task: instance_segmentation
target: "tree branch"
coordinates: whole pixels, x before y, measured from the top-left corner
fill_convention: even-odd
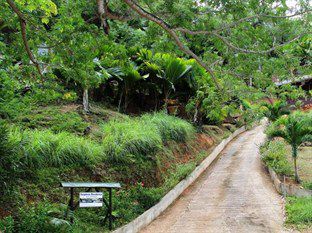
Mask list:
[[[223,41],[227,46],[234,50],[238,51],[238,52],[254,54],[267,54],[277,49],[278,48],[282,47],[295,41],[299,39],[306,34],[301,34],[290,40],[284,43],[274,46],[267,50],[251,50],[238,47],[234,45],[224,37],[216,33],[213,33],[211,34],[217,37]]]
[[[169,24],[168,24],[158,17],[148,12],[131,0],[123,0],[130,8],[136,12],[142,17],[147,19],[157,24],[161,27],[172,37],[176,44],[182,51],[196,60],[211,76],[215,83],[216,87],[220,90],[221,90],[217,80],[211,68],[206,64],[193,52],[185,45],[183,43],[180,39],[179,37],[173,29],[172,30]]]
[[[183,28],[176,28],[175,30],[188,34],[193,35],[206,34],[212,35],[220,39],[230,48],[239,52],[245,53],[258,54],[266,54],[271,52],[275,50],[280,47],[282,47],[295,41],[299,39],[307,33],[305,33],[301,34],[290,40],[284,43],[274,46],[271,48],[267,50],[261,50],[255,51],[257,50],[251,50],[238,47],[232,44],[228,39],[213,31],[194,31]]]
[[[15,12],[19,19],[21,29],[21,33],[24,46],[28,56],[35,66],[40,76],[43,77],[43,75],[41,71],[40,66],[36,59],[34,57],[29,46],[27,38],[26,29],[26,20],[24,16],[21,11],[20,11],[12,0],[6,0],[9,5],[14,12]]]
[[[306,10],[308,11],[298,12],[297,12],[291,15],[280,16],[276,15],[258,14],[250,16],[245,17],[238,20],[230,24],[224,26],[220,28],[213,30],[214,32],[218,32],[223,31],[230,28],[234,27],[239,24],[246,21],[256,18],[291,18],[296,16],[305,14],[311,12],[312,10]]]
[[[99,17],[101,23],[101,27],[103,27],[104,33],[108,35],[109,33],[109,25],[107,21],[107,4],[106,0],[97,0],[97,4]]]
[[[122,21],[124,22],[129,21],[134,19],[135,17],[132,16],[127,14],[123,14],[123,15],[115,13],[116,12],[111,12],[111,11],[108,7],[106,13],[107,14],[107,18],[114,20]]]

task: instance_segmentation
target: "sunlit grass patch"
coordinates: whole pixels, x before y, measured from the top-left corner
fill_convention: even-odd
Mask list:
[[[58,133],[56,134],[49,130],[22,130],[16,127],[11,130],[9,136],[10,143],[14,144],[16,149],[16,154],[20,157],[21,163],[30,168],[42,168],[51,166],[78,165],[90,165],[104,158],[104,156],[101,145],[94,142],[88,139],[65,132]]]
[[[125,160],[129,161],[134,160],[138,158],[149,158],[162,148],[162,142],[161,137],[155,125],[151,124],[146,124],[138,119],[137,118],[131,119],[120,121],[113,120],[103,126],[104,135],[103,144],[104,151],[112,158],[118,160]]]
[[[184,142],[192,138],[195,134],[195,130],[193,126],[189,123],[186,121],[176,117],[163,113],[155,113],[153,114],[147,114],[143,115],[141,119],[147,123],[148,124],[154,124],[160,132],[162,139],[164,142],[172,140],[178,142]]]
[[[286,223],[295,225],[299,227],[311,227],[312,225],[312,197],[288,197],[287,200],[286,208],[287,218]]]

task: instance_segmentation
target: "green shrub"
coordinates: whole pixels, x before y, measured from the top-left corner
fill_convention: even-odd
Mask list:
[[[302,184],[304,188],[311,190],[312,190],[312,182],[303,182]]]
[[[14,227],[14,220],[12,216],[8,216],[2,219],[0,219],[0,232],[11,233],[13,233]]]
[[[184,142],[194,137],[195,131],[194,127],[189,123],[186,121],[179,118],[162,113],[157,113],[153,114],[147,114],[143,115],[141,119],[147,123],[145,124],[154,124],[160,132],[163,142],[166,142],[172,140],[178,142]]]
[[[71,226],[67,222],[53,217],[54,211],[57,209],[53,205],[45,203],[39,203],[38,205],[34,205],[24,208],[19,209],[16,223],[14,227],[14,232],[33,233],[38,232],[42,233],[63,232],[69,232]]]
[[[111,121],[103,126],[104,136],[103,142],[103,146],[105,153],[115,160],[134,161],[139,158],[146,159],[154,159],[153,155],[162,148],[162,140],[160,135],[155,125],[151,124],[146,124],[146,122],[141,121],[137,118],[121,121],[115,120]]]
[[[46,104],[44,105],[51,103],[62,100],[63,94],[53,89],[47,87],[44,89],[36,89],[32,95],[31,97],[32,97],[34,101],[40,104]]]
[[[164,186],[163,186],[165,191],[169,191],[170,190],[182,180],[186,178],[196,167],[196,163],[194,162],[189,162],[191,163],[182,164],[178,164],[175,169],[175,170],[165,181]]]
[[[266,165],[270,167],[277,173],[281,175],[286,175],[288,176],[292,175],[292,167],[288,160],[287,159],[287,151],[285,142],[281,141],[269,141],[261,147],[261,153],[263,162],[264,161]]]
[[[27,99],[27,101],[22,99],[23,98],[19,97],[17,98],[13,98],[9,100],[5,100],[4,102],[0,102],[0,117],[4,118],[5,119],[14,119],[18,117],[19,116],[26,114],[30,112],[32,108],[33,103],[32,105]]]
[[[26,168],[42,168],[51,166],[78,165],[90,165],[104,158],[103,157],[102,147],[98,144],[87,139],[64,132],[55,134],[49,130],[27,130],[23,131],[20,129],[15,127],[10,132],[9,139],[11,143],[19,147],[17,155]]]
[[[306,225],[311,226],[312,224],[312,197],[288,197],[287,199],[286,208],[287,218],[286,222],[291,224],[300,225]]]
[[[144,187],[140,184],[139,183],[135,189],[136,197],[137,200],[144,209],[148,209],[150,208],[160,201],[161,197],[163,196],[163,192],[161,188],[148,188]]]

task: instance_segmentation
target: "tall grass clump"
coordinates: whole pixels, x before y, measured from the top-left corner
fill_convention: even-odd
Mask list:
[[[103,147],[105,152],[110,158],[114,160],[125,161],[129,162],[134,161],[139,158],[144,159],[154,159],[153,155],[163,147],[162,143],[162,139],[158,131],[156,126],[153,124],[148,124],[138,118],[131,118],[133,119],[122,120],[124,121],[113,120],[109,122],[103,126],[104,135],[103,142]]]
[[[58,167],[70,165],[91,165],[100,160],[103,154],[101,145],[84,138],[76,136],[72,134],[64,132],[56,134],[48,130],[27,130],[23,131],[19,128],[15,127],[10,131],[9,140],[18,148],[18,152],[16,156],[19,156],[22,164],[29,168],[41,168],[53,166]]]
[[[9,138],[9,130],[8,126],[5,121],[1,120],[0,121],[0,187],[4,187],[0,189],[0,197],[4,196],[4,192],[8,191],[8,189],[12,187],[12,185],[19,176],[22,171],[21,170],[19,166],[19,161],[17,157],[15,156],[14,151],[14,145],[10,143]]]
[[[191,124],[186,121],[176,117],[163,113],[155,113],[153,114],[146,114],[141,117],[142,120],[147,124],[152,124],[156,126],[160,133],[163,142],[173,141],[180,142],[185,142],[195,136],[195,129]]]

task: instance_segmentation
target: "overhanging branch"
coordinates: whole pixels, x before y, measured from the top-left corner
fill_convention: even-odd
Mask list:
[[[297,16],[306,14],[312,11],[312,10],[308,10],[301,12],[297,12],[293,14],[289,15],[280,16],[278,15],[258,14],[253,15],[242,18],[230,24],[226,25],[223,26],[212,31],[217,32],[223,31],[230,28],[234,27],[239,24],[243,22],[248,21],[252,19],[259,18],[291,18]]]
[[[194,31],[183,28],[177,28],[174,30],[181,32],[192,35],[201,35],[205,34],[206,35],[212,35],[220,39],[230,48],[239,52],[245,53],[256,54],[267,54],[277,49],[293,42],[299,39],[305,35],[307,34],[305,33],[301,34],[290,40],[284,43],[274,46],[267,50],[255,50],[245,49],[237,46],[233,44],[225,37],[213,31]]]
[[[21,11],[20,11],[12,0],[6,0],[9,5],[14,12],[15,12],[19,19],[21,29],[21,33],[24,46],[26,51],[29,58],[32,62],[36,68],[40,76],[43,77],[43,75],[41,71],[40,66],[36,59],[34,57],[29,46],[27,38],[26,29],[26,20],[24,16]]]

